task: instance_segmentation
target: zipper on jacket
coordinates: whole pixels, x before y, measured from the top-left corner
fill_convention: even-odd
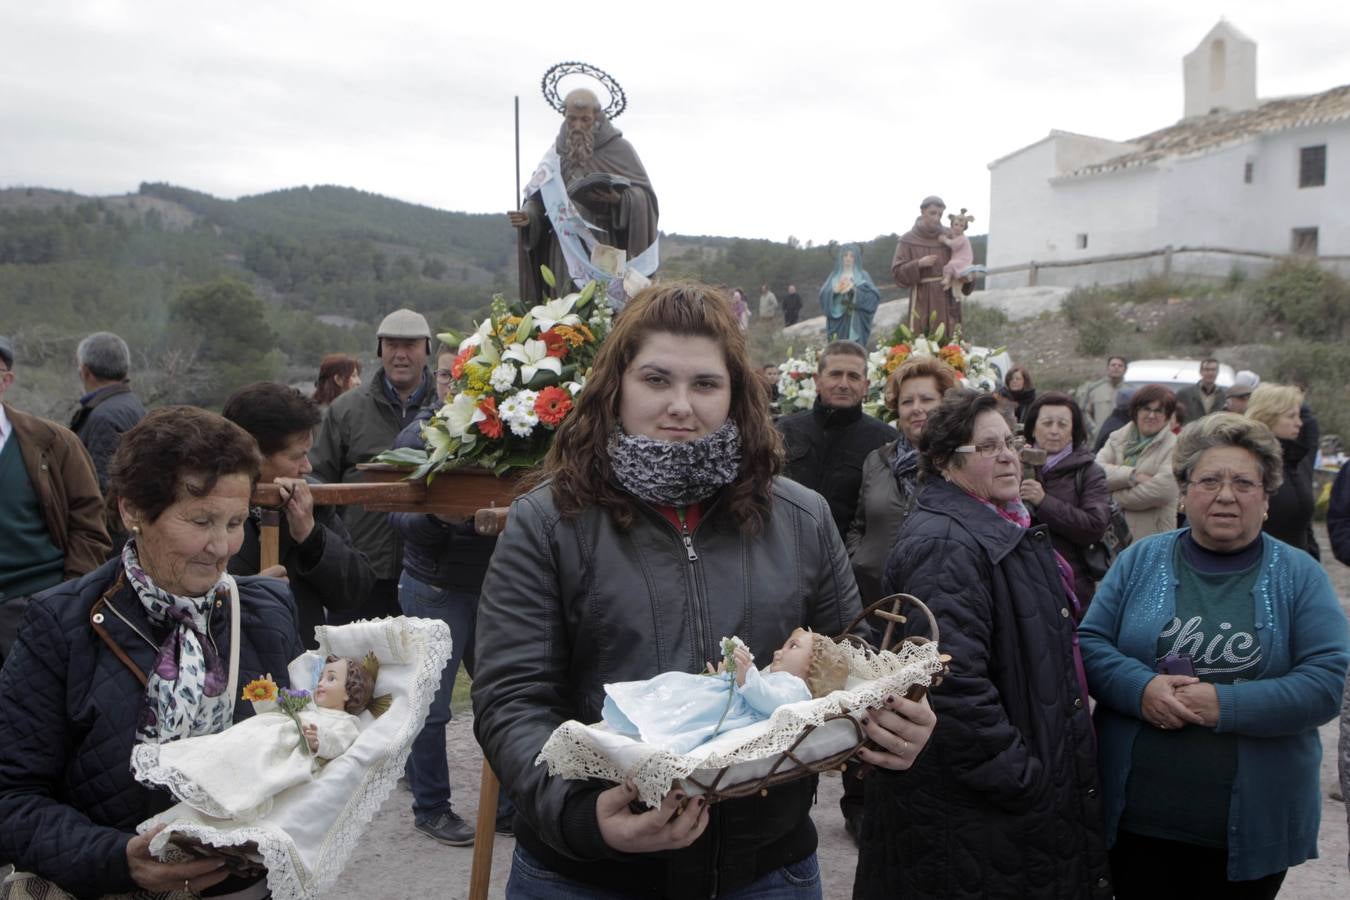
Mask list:
[[[157,651],[159,648],[153,641],[123,615],[111,601],[105,603],[105,607],[115,615],[135,633],[145,641],[153,649]]]
[[[692,540],[692,535],[689,529],[687,521],[684,507],[676,507],[676,513],[680,523],[680,532],[689,562],[696,562],[698,557],[693,547]]]

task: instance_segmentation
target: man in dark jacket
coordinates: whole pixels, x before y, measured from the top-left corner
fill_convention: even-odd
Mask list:
[[[819,358],[816,376],[817,398],[813,408],[778,419],[777,426],[784,439],[787,456],[785,476],[825,496],[841,538],[846,535],[858,501],[864,461],[873,450],[897,438],[899,434],[894,428],[863,412],[861,405],[868,392],[867,354],[863,346],[851,341],[834,341],[826,346]]]
[[[789,285],[787,294],[782,302],[782,307],[786,326],[794,325],[798,321],[802,307],[802,298],[796,289],[795,285]]]
[[[816,376],[817,398],[812,409],[782,417],[775,423],[785,439],[787,458],[784,475],[824,496],[841,539],[846,536],[858,505],[864,463],[873,450],[898,438],[896,429],[862,412],[861,405],[868,392],[867,352],[859,343],[843,340],[829,343],[819,356]],[[863,787],[855,764],[846,771],[840,804],[849,834],[857,840],[863,808]]]
[[[383,368],[365,388],[349,391],[334,400],[324,416],[320,432],[310,455],[314,475],[323,483],[356,482],[363,480],[358,466],[391,447],[401,430],[414,420],[421,409],[436,402],[433,379],[425,364],[430,354],[431,333],[425,317],[409,309],[399,309],[385,317],[377,332],[377,351]],[[402,565],[402,542],[390,524],[387,513],[369,511],[359,505],[344,506],[342,516],[356,547],[365,553],[377,578],[362,614],[373,617],[400,614],[397,597],[397,581]],[[331,625],[354,620],[356,616],[337,611],[329,617]]]
[[[59,424],[20,411],[0,401],[0,662],[8,655],[31,595],[91,571],[105,561],[112,546],[105,525],[104,503],[92,461],[76,435]],[[0,400],[14,382],[14,349],[8,338],[0,337]]]
[[[233,575],[261,575],[288,580],[299,614],[299,638],[311,649],[317,647],[313,629],[325,623],[325,608],[353,613],[361,609],[376,579],[366,556],[356,548],[335,507],[315,507],[305,477],[311,470],[308,454],[313,444],[313,430],[321,418],[316,404],[292,387],[264,381],[239,389],[226,400],[222,415],[248,431],[256,440],[263,457],[260,483],[280,483],[285,501],[279,521],[279,564],[263,570],[261,563],[261,511],[253,508],[244,524],[244,542],[227,565]]]
[[[137,424],[145,415],[145,409],[129,386],[130,353],[126,341],[111,332],[98,332],[88,336],[79,343],[76,352],[80,378],[85,391],[70,424],[70,429],[77,434],[89,452],[97,472],[100,490],[106,492],[108,464],[116,450],[123,434]]]
[[[1189,385],[1178,390],[1176,394],[1178,403],[1184,411],[1186,424],[1195,421],[1210,413],[1224,410],[1226,394],[1224,389],[1216,385],[1216,380],[1219,370],[1219,362],[1214,358],[1205,358],[1200,365],[1200,379],[1195,385]]]

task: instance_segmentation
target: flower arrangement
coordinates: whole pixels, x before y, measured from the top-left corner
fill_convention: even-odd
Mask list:
[[[779,409],[784,414],[813,408],[816,396],[816,387],[814,378],[817,368],[818,351],[814,348],[807,348],[800,357],[793,357],[790,349],[788,359],[779,365],[780,376],[778,384],[779,396]]]
[[[466,338],[453,333],[438,334],[438,339],[459,349],[451,369],[452,381],[446,402],[423,427],[425,449],[409,448],[387,451],[375,460],[413,469],[411,478],[431,478],[440,472],[467,466],[485,467],[500,475],[511,469],[533,467],[545,456],[553,433],[567,418],[592,366],[599,346],[610,329],[612,314],[607,305],[595,300],[599,285],[592,281],[583,290],[528,308],[522,303],[508,303],[500,294],[493,298],[490,315]],[[543,277],[552,288],[556,283],[546,268]]]
[[[243,699],[258,704],[264,704],[263,709],[254,709],[258,712],[277,710],[291,718],[300,734],[301,744],[307,755],[312,756],[299,716],[300,712],[312,702],[310,692],[303,690],[279,689],[276,683],[267,675],[249,682],[243,689]]]
[[[1005,348],[1001,347],[990,350],[975,347],[963,339],[958,326],[949,342],[945,340],[945,325],[939,325],[931,337],[922,334],[914,335],[905,324],[900,324],[891,334],[880,339],[878,349],[869,354],[869,368],[870,394],[875,394],[878,401],[886,378],[911,356],[936,356],[958,372],[964,385],[977,390],[994,390],[1000,382],[999,372],[990,362],[990,358],[1003,352]]]

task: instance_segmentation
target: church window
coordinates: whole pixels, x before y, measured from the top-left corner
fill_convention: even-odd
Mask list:
[[[1078,233],[1076,236],[1076,249],[1086,249],[1088,246],[1088,233]]]
[[[1295,254],[1316,256],[1318,252],[1318,227],[1305,227],[1292,229],[1291,251]]]
[[[1254,173],[1254,161],[1247,161],[1244,166],[1243,181],[1245,184],[1249,184],[1253,183]]]
[[[1226,78],[1226,46],[1224,40],[1216,38],[1211,45],[1209,62],[1210,66],[1210,90],[1216,92],[1224,90]]]
[[[1299,183],[1300,188],[1325,186],[1326,182],[1326,144],[1300,148]]]

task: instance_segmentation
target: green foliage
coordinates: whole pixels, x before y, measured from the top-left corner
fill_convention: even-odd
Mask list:
[[[276,349],[277,340],[266,320],[264,304],[246,284],[229,277],[183,291],[173,302],[170,311],[170,343],[195,355],[202,381],[193,401],[205,405],[218,405],[233,390],[242,384],[274,378],[282,360]]]
[[[1074,289],[1066,296],[1062,308],[1069,321],[1078,331],[1077,350],[1084,355],[1099,356],[1112,350],[1114,341],[1124,325],[1117,312],[1119,301],[1116,292],[1095,287]]]
[[[1216,293],[1175,308],[1159,324],[1154,332],[1154,339],[1165,347],[1179,350],[1194,349],[1206,353],[1213,347],[1242,343],[1261,333],[1263,322],[1260,310],[1240,295],[1229,293]]]
[[[1248,296],[1261,307],[1272,323],[1289,327],[1300,337],[1311,339],[1333,339],[1342,336],[1350,319],[1350,283],[1333,272],[1321,268],[1315,261],[1289,258],[1280,262],[1248,287]]]
[[[977,345],[989,347],[999,346],[1005,342],[1004,334],[1010,318],[999,308],[976,303],[967,303],[963,307],[961,329],[963,338]]]

